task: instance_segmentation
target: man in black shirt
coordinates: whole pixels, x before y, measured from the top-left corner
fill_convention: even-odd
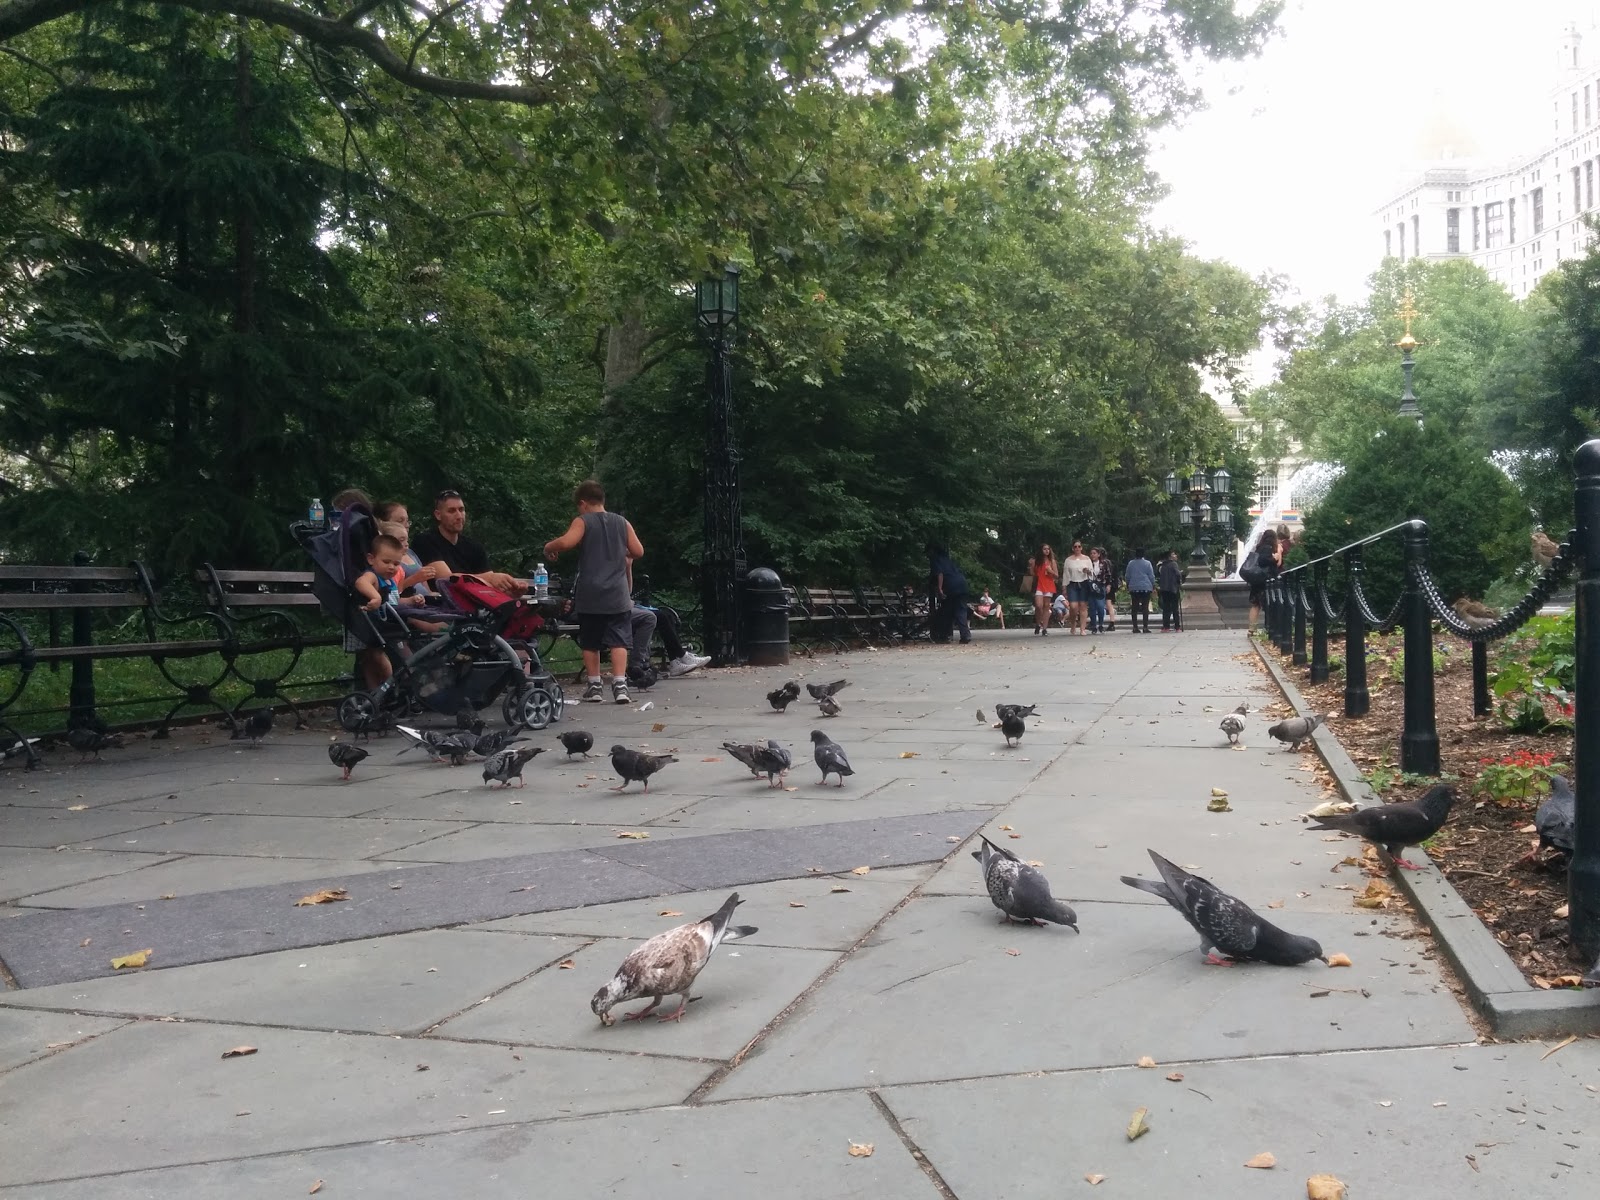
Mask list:
[[[483,545],[465,533],[466,511],[464,500],[457,490],[445,490],[436,497],[434,512],[436,530],[423,533],[411,540],[411,549],[436,580],[454,574],[473,574],[499,590],[514,595],[527,591],[527,581],[517,579],[508,574],[490,570],[487,552]]]

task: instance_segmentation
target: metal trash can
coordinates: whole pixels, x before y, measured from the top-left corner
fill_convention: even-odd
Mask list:
[[[788,602],[781,579],[776,572],[768,568],[754,568],[744,579],[743,613],[744,641],[748,664],[755,666],[786,665],[789,661],[789,637]]]

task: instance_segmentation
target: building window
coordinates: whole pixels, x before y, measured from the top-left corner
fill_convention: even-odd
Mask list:
[[[1535,236],[1542,233],[1544,225],[1543,196],[1543,188],[1535,188],[1531,194],[1532,206],[1532,231]]]
[[[1574,208],[1575,212],[1582,208],[1581,175],[1580,171],[1576,166],[1572,170],[1573,188]]]
[[[1257,480],[1258,503],[1263,508],[1270,506],[1275,499],[1278,489],[1278,464],[1269,464]]]
[[[1516,243],[1516,201],[1514,198],[1507,201],[1508,211],[1508,242],[1512,243]]]
[[[1384,235],[1384,242],[1385,246],[1384,253],[1384,258],[1392,257],[1393,253],[1392,246],[1393,236],[1391,230],[1385,230]]]
[[[1451,207],[1447,212],[1447,253],[1460,254],[1460,209]]]
[[[1592,160],[1585,162],[1584,167],[1586,202],[1583,206],[1586,210],[1594,207],[1594,165]]]
[[[1579,100],[1577,92],[1575,90],[1571,96],[1572,120],[1572,131],[1576,133],[1579,126]]]
[[[1485,235],[1485,247],[1493,248],[1503,243],[1504,225],[1504,209],[1502,201],[1484,205]]]
[[[1591,90],[1590,85],[1585,85],[1583,93],[1584,123],[1586,127],[1592,123],[1591,94]]]
[[[1478,251],[1481,247],[1481,226],[1480,217],[1481,211],[1479,206],[1473,206],[1472,213],[1472,251]]]

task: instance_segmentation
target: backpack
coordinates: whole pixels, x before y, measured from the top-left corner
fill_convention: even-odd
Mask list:
[[[1258,552],[1252,551],[1245,559],[1238,571],[1240,578],[1252,587],[1262,586],[1267,580],[1269,574],[1260,564]]]

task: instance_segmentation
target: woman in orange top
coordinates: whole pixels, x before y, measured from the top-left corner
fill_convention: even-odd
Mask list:
[[[1052,548],[1047,542],[1040,545],[1034,556],[1028,560],[1027,572],[1034,579],[1035,636],[1047,635],[1051,605],[1057,590],[1060,573]]]

